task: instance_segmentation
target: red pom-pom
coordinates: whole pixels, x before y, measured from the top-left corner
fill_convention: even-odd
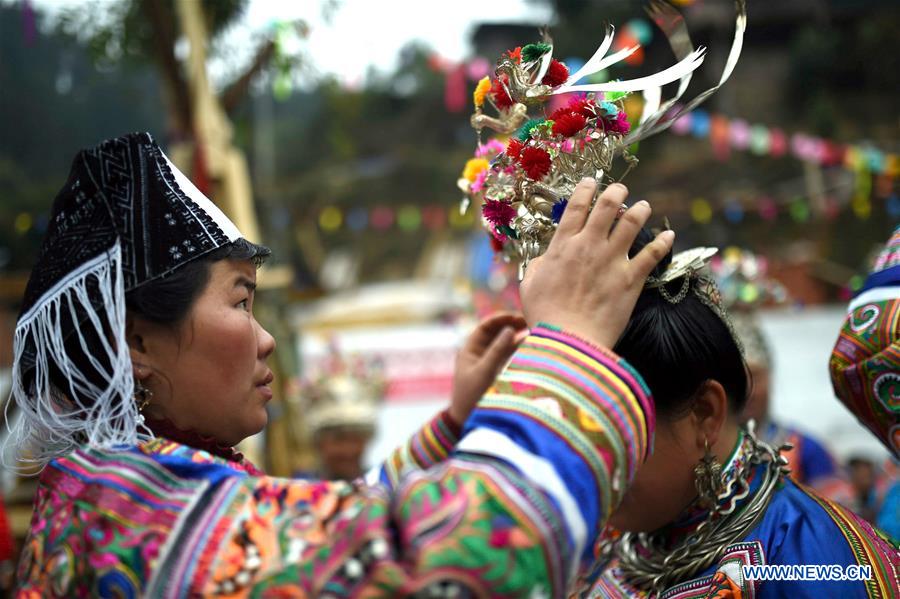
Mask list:
[[[574,112],[567,107],[562,107],[552,112],[548,119],[555,122],[555,121],[559,120],[565,116],[570,114]]]
[[[597,115],[592,108],[596,106],[591,101],[584,98],[575,98],[570,101],[568,105],[555,110],[549,117],[550,120],[557,121],[565,115],[576,113],[588,119]]]
[[[508,56],[511,60],[517,64],[521,62],[521,47],[517,47],[513,50],[508,51]]]
[[[553,134],[557,135],[561,135],[565,137],[571,137],[580,131],[586,126],[587,122],[584,116],[578,113],[570,113],[559,114],[553,119],[554,123],[552,127]]]
[[[590,118],[596,116],[596,104],[592,101],[582,97],[580,98],[573,98],[567,107],[567,110],[581,114],[586,118]]]
[[[617,115],[616,129],[619,133],[626,134],[630,131],[630,124],[625,113],[620,111]]]
[[[565,83],[569,76],[569,70],[563,63],[555,59],[552,59],[545,75],[542,80],[542,83],[551,87],[556,87]]]
[[[514,104],[513,100],[505,89],[501,80],[497,79],[492,82],[491,95],[493,101],[497,108],[503,110],[509,108]]]
[[[519,163],[529,178],[533,180],[539,180],[548,174],[551,168],[551,158],[548,152],[540,148],[532,146],[529,146],[524,148],[520,155]]]
[[[505,151],[506,155],[510,157],[514,160],[518,160],[519,157],[524,146],[523,142],[516,138],[511,138],[507,146]]]
[[[487,199],[482,208],[484,218],[489,222],[497,227],[508,226],[516,215],[516,210],[510,204],[501,201]]]

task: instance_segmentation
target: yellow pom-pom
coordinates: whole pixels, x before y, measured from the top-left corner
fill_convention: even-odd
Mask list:
[[[479,81],[474,91],[473,96],[474,104],[477,109],[483,106],[485,98],[491,87],[490,78],[486,76]]]
[[[489,166],[489,162],[483,158],[472,158],[467,161],[463,171],[463,177],[470,182],[473,182],[482,171],[486,170]]]

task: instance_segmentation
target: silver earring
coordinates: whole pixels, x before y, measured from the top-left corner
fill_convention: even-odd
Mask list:
[[[710,510],[714,508],[718,502],[718,495],[721,493],[723,485],[722,476],[722,466],[717,460],[710,450],[708,440],[705,440],[705,448],[704,455],[700,462],[694,467],[695,483],[699,498],[699,505],[705,509]]]
[[[153,395],[152,391],[143,384],[140,380],[136,380],[134,384],[134,400],[137,405],[139,414],[138,417],[139,424],[144,425],[144,418],[143,411],[150,402]]]

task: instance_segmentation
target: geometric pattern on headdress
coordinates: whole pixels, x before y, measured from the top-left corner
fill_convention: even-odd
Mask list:
[[[232,222],[173,165],[148,133],[136,133],[102,142],[96,147],[79,152],[74,161],[67,182],[57,196],[52,207],[47,231],[25,291],[21,313],[28,312],[41,296],[84,263],[108,250],[118,241],[122,255],[122,272],[126,291],[166,274],[197,257],[235,240],[240,235]]]
[[[181,266],[241,237],[235,225],[171,163],[148,133],[135,133],[112,139],[77,154],[67,180],[54,201],[45,238],[27,284],[15,332],[12,398],[24,415],[9,441],[15,445],[29,444],[33,461],[40,463],[66,453],[81,443],[103,446],[134,443],[138,437],[138,413],[133,397],[132,369],[125,334],[125,293],[153,280],[168,275]],[[64,375],[68,389],[58,389],[49,381],[52,369]]]
[[[839,399],[895,456],[900,457],[900,225],[876,261],[876,265],[859,294],[850,303],[848,314],[832,352],[829,366],[834,392]]]

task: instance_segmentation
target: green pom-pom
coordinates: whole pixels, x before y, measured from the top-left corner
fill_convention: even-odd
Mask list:
[[[603,99],[610,102],[615,102],[624,98],[631,94],[629,92],[604,92]]]
[[[539,119],[532,119],[528,121],[517,131],[516,136],[520,141],[525,142],[528,140],[531,135],[533,129],[538,127],[546,121]]]
[[[529,44],[523,47],[521,54],[523,62],[530,62],[538,60],[546,53],[551,50],[551,46],[546,43],[536,43],[534,44]]]

